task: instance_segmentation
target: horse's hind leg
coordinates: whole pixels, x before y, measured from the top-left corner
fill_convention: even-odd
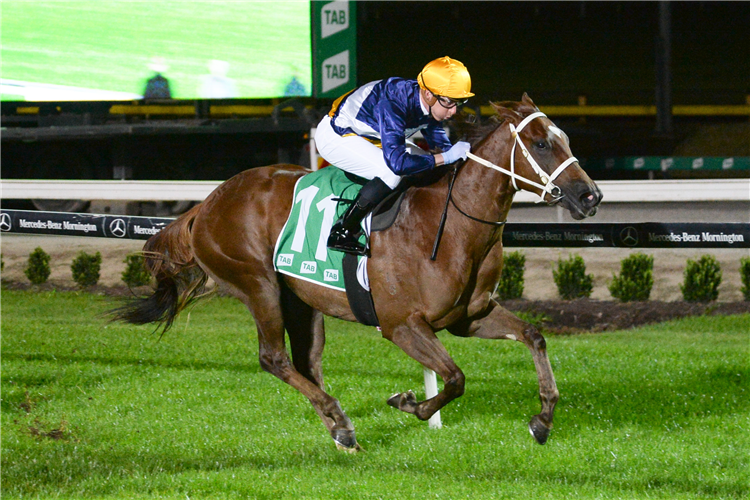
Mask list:
[[[316,384],[298,372],[293,365],[284,347],[283,326],[280,322],[266,320],[256,316],[256,322],[258,326],[261,367],[295,388],[308,398],[330,432],[331,436],[339,447],[349,450],[355,451],[359,449],[352,423],[342,410],[337,400],[326,393]]]
[[[273,269],[269,269],[266,276],[258,276],[257,269],[262,268],[262,264],[254,263],[246,268],[229,268],[231,272],[226,272],[224,277],[211,275],[217,282],[228,284],[235,294],[247,307],[253,316],[258,333],[258,347],[261,368],[295,388],[307,398],[320,416],[337,446],[348,451],[357,451],[361,449],[354,434],[354,426],[341,408],[338,401],[323,390],[323,380],[320,367],[320,358],[323,347],[323,322],[319,312],[302,303],[279,283]],[[293,363],[286,350],[284,319],[289,319],[288,327],[292,350],[295,356]]]
[[[519,319],[513,314],[499,305],[494,301],[490,301],[489,308],[482,317],[467,321],[451,326],[448,330],[455,335],[466,337],[474,337],[490,339],[508,339],[523,342],[531,352],[538,376],[542,412],[531,419],[529,426],[530,431],[540,445],[546,442],[553,424],[554,408],[559,398],[559,394],[546,350],[546,341],[536,327]]]
[[[322,357],[325,341],[323,314],[306,304],[285,286],[282,287],[282,303],[283,321],[289,337],[293,363],[297,371],[319,387],[324,390],[322,367]]]
[[[337,446],[350,451],[356,451],[360,448],[354,433],[354,426],[341,408],[338,401],[325,392],[320,386],[322,379],[315,379],[316,363],[304,363],[301,357],[298,363],[302,366],[313,366],[307,370],[307,376],[299,373],[286,350],[284,339],[284,314],[282,310],[281,292],[278,288],[278,283],[274,283],[276,289],[269,287],[254,287],[248,290],[245,302],[252,313],[258,330],[258,340],[260,363],[261,368],[282,380],[304,394],[321,417]],[[294,321],[290,324],[291,338],[299,339],[302,331],[302,322]],[[311,322],[307,323],[307,329],[316,322],[316,312],[309,310]],[[302,351],[301,343],[295,342],[297,351]],[[295,312],[291,311],[285,316],[290,317]]]
[[[284,322],[290,341],[293,363],[297,371],[324,391],[322,368],[322,357],[325,341],[323,314],[306,304],[290,291],[287,287],[283,285],[282,292],[282,307]],[[321,408],[314,407],[336,442],[347,448],[353,447],[342,444],[355,439],[353,426],[344,414],[344,426],[336,426],[336,421],[324,413]]]

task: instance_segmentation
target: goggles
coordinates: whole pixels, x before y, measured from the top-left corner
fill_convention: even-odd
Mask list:
[[[460,99],[455,99],[443,96],[435,95],[439,104],[444,108],[451,109],[457,106],[464,105],[468,100],[468,98]]]

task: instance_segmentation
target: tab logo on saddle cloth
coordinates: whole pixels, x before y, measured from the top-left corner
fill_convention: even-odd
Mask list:
[[[279,254],[277,260],[276,259],[277,266],[292,266],[294,258],[294,255],[290,254]]]
[[[301,263],[300,272],[303,274],[316,274],[317,270],[317,266],[316,262],[312,261],[304,261]]]
[[[346,291],[343,276],[343,252],[331,251],[326,246],[331,227],[348,208],[346,204],[334,200],[338,198],[353,200],[361,189],[361,185],[351,181],[341,169],[328,167],[304,176],[296,184],[291,212],[276,244],[274,255],[275,271],[341,291]]]

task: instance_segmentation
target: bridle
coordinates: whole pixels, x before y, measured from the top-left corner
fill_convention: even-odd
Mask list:
[[[561,189],[553,182],[567,167],[578,160],[572,156],[560,164],[550,176],[543,171],[521,140],[520,133],[527,124],[536,118],[547,116],[543,113],[538,111],[529,115],[521,121],[517,127],[512,123],[508,123],[514,141],[510,158],[510,170],[498,166],[489,161],[468,152],[467,157],[480,164],[498,171],[511,177],[513,188],[517,191],[521,190],[516,183],[517,179],[541,190],[540,199],[537,203],[544,201],[547,193],[552,197],[548,204],[555,204],[562,200],[564,196]],[[472,216],[458,207],[452,196],[452,190],[459,169],[464,163],[458,163],[454,169],[449,185],[447,199],[432,252],[431,260],[435,261],[446,219],[449,202],[463,215],[474,221],[498,227],[506,225],[506,221],[489,221]],[[515,156],[516,146],[520,146],[522,154],[539,177],[541,184],[533,181],[515,173]]]
[[[467,156],[471,159],[485,166],[501,172],[511,177],[513,188],[517,191],[521,190],[516,183],[517,179],[541,190],[540,199],[537,203],[545,200],[546,193],[551,196],[550,205],[558,203],[564,196],[561,189],[553,182],[567,167],[579,160],[572,156],[560,164],[551,175],[544,172],[530,153],[520,138],[520,133],[534,118],[547,117],[544,113],[538,111],[529,115],[521,121],[517,127],[512,123],[508,123],[514,141],[510,158],[510,170],[505,169],[469,152]],[[531,167],[539,177],[541,184],[526,178],[515,173],[515,156],[516,146],[520,146],[521,152]]]

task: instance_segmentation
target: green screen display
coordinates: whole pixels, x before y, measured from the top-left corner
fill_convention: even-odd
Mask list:
[[[187,99],[220,98],[266,98],[290,95],[312,95],[310,1],[217,1],[195,0],[184,1],[78,0],[39,1],[3,0],[2,5],[2,67],[0,85],[2,100],[61,101],[129,100],[145,97]]]

